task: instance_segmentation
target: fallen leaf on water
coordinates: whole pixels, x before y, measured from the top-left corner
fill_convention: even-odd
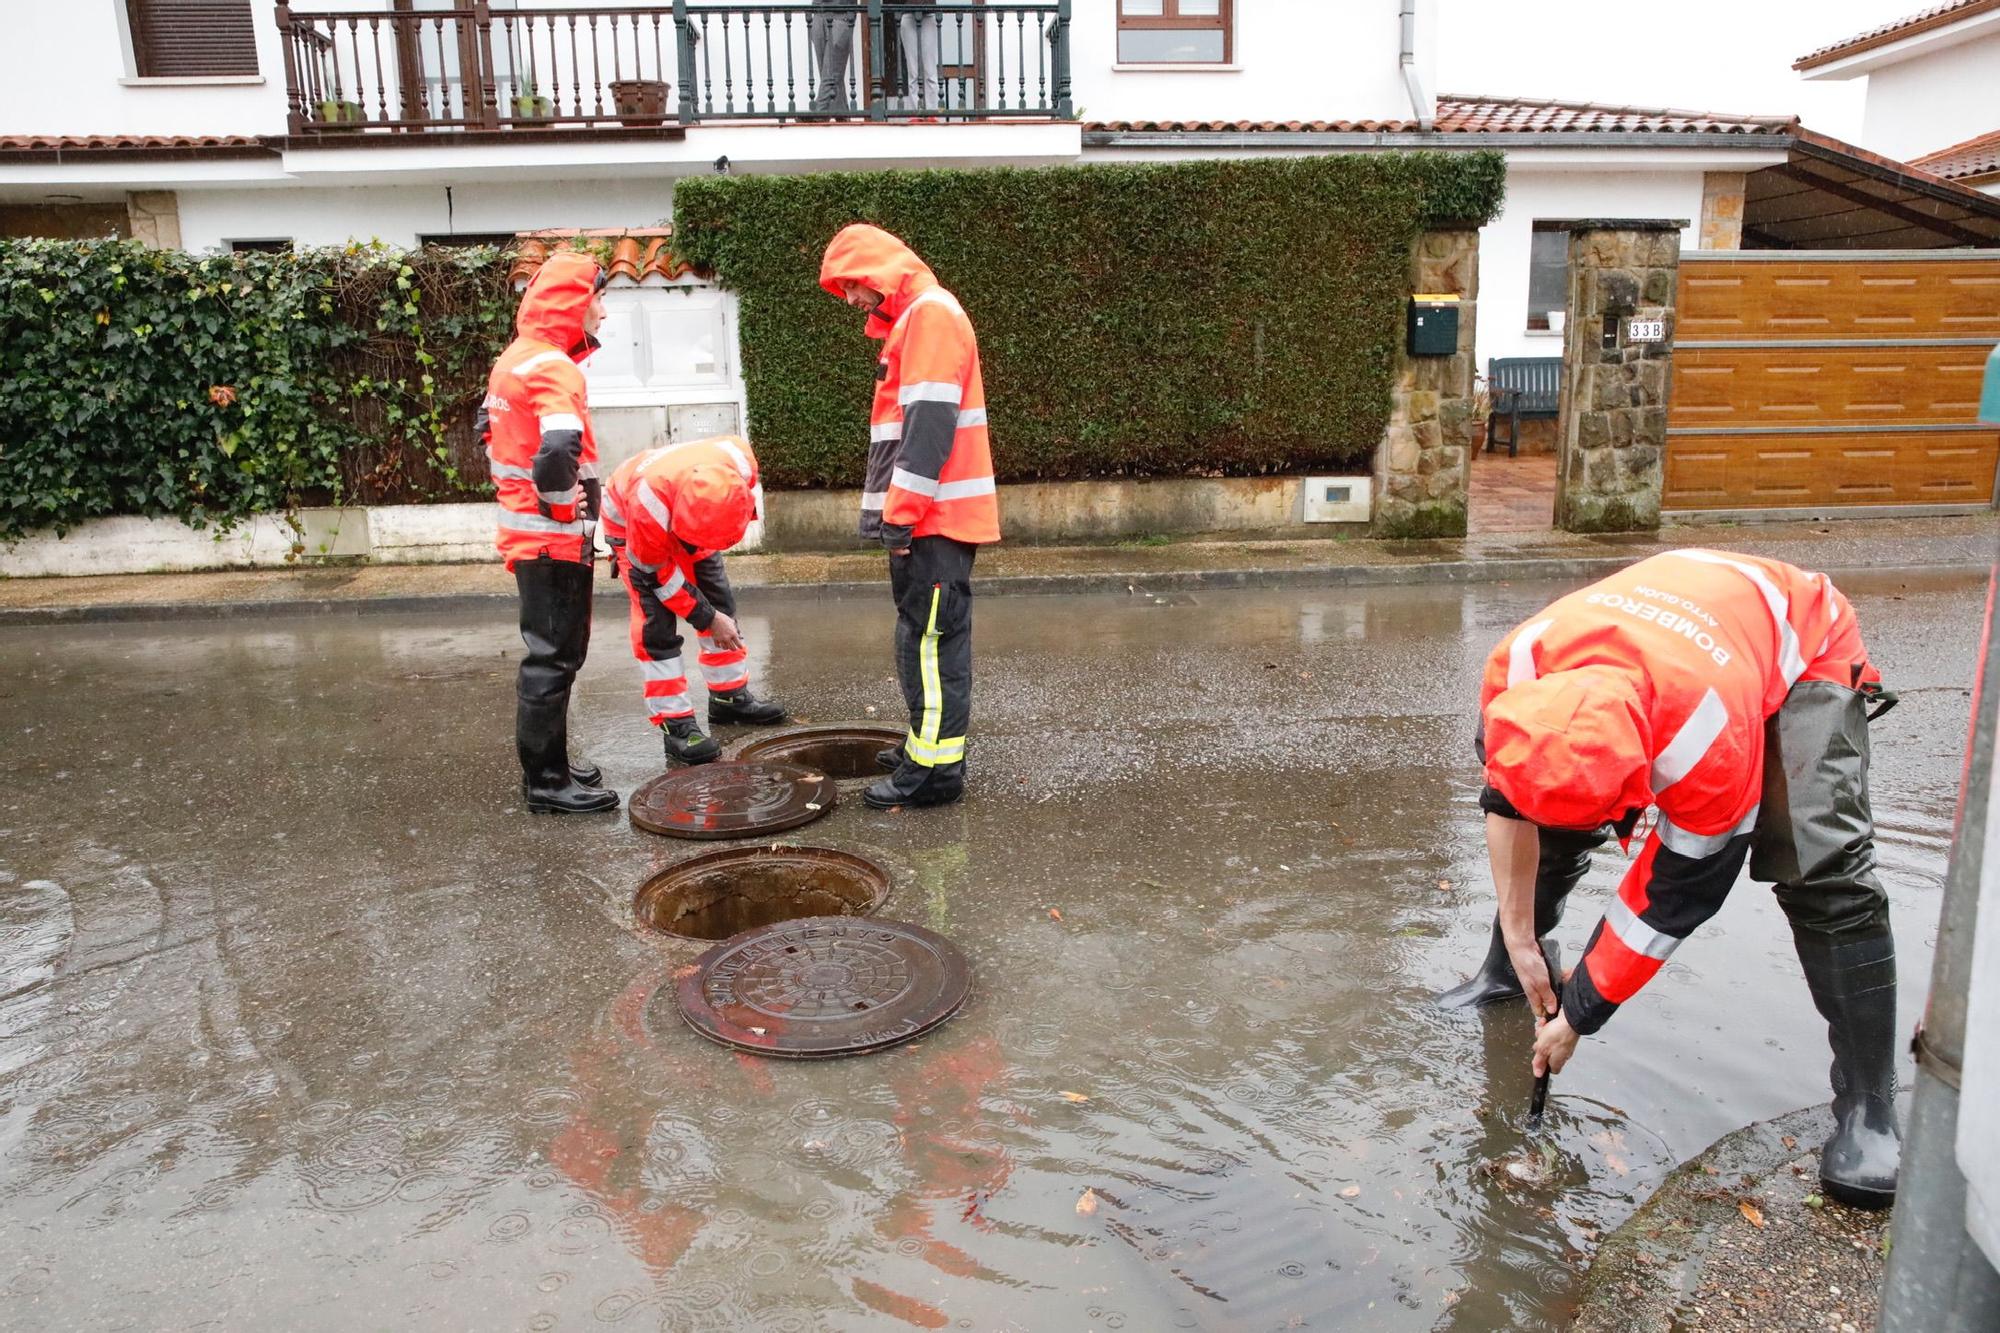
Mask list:
[[[1746,1200],[1739,1202],[1739,1211],[1746,1220],[1754,1227],[1762,1229],[1767,1224],[1760,1209],[1752,1203]]]
[[[1093,1190],[1087,1188],[1076,1202],[1075,1209],[1076,1213],[1081,1216],[1091,1216],[1097,1211],[1098,1199]]]
[[[1351,1185],[1339,1191],[1341,1197],[1350,1199],[1358,1197],[1362,1191],[1358,1185]]]
[[[1084,1103],[1090,1100],[1087,1095],[1067,1090],[1058,1093],[1062,1098],[1073,1103]]]
[[[1790,1135],[1785,1135],[1781,1137],[1781,1144],[1788,1150],[1796,1149],[1797,1145],[1797,1141],[1795,1137]]]
[[[1439,879],[1437,888],[1442,891],[1450,891],[1453,887],[1452,881],[1448,879]]]
[[[1056,908],[1050,908],[1048,915],[1053,920],[1059,922],[1063,920],[1060,910]]]

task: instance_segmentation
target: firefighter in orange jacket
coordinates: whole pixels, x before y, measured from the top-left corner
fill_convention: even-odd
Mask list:
[[[1889,706],[1847,600],[1825,576],[1768,559],[1686,549],[1653,557],[1554,603],[1506,637],[1488,659],[1482,691],[1480,747],[1487,781],[1481,799],[1499,910],[1481,973],[1441,1000],[1463,1005],[1526,995],[1539,1017],[1534,1070],[1561,1070],[1580,1037],[1598,1029],[1653,976],[1682,941],[1718,910],[1747,858],[1753,878],[1775,884],[1815,1005],[1828,1024],[1835,1130],[1822,1151],[1821,1178],[1829,1195],[1860,1207],[1884,1207],[1893,1201],[1900,1155],[1895,1116],[1895,962],[1886,895],[1877,877],[1868,788],[1870,700]],[[1543,943],[1608,826],[1627,841],[1646,808],[1656,807],[1656,821],[1574,969],[1561,981]]]
[[[771,725],[786,721],[786,709],[751,693],[746,649],[734,618],[735,604],[720,552],[735,545],[758,513],[760,490],[757,464],[747,440],[724,436],[658,447],[629,459],[614,471],[604,494],[603,519],[606,538],[623,572],[631,604],[631,643],[643,674],[643,693],[651,721],[662,729],[666,757],[691,765],[715,760],[721,747],[697,725],[682,659],[677,617],[694,627],[699,641],[698,661],[708,692],[708,722]]]
[[[593,562],[591,524],[598,510],[597,452],[579,362],[599,346],[593,336],[603,316],[601,268],[585,254],[555,254],[534,274],[523,295],[516,319],[517,333],[492,370],[476,426],[486,446],[501,510],[496,544],[520,591],[520,629],[527,649],[518,674],[516,736],[526,808],[535,813],[586,813],[613,810],[619,803],[616,793],[602,788],[600,771],[587,763],[572,765],[567,752],[567,709],[571,687],[587,656]]]
[[[862,537],[881,540],[888,553],[891,589],[897,605],[896,661],[911,723],[904,741],[878,758],[890,775],[867,788],[862,799],[874,808],[948,803],[962,796],[971,689],[971,571],[977,548],[999,540],[999,515],[976,338],[963,307],[907,245],[881,228],[856,223],[841,230],[827,247],[821,271],[821,286],[867,314],[867,334],[884,342],[877,370],[860,530]]]

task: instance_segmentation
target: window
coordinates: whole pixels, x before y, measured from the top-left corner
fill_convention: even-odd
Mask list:
[[[291,238],[256,238],[254,239],[232,239],[227,242],[231,253],[261,252],[266,253],[289,253],[295,248]]]
[[[1234,0],[1118,0],[1117,60],[1122,63],[1228,63],[1232,57],[1231,15]]]
[[[1557,225],[1537,222],[1534,226],[1531,242],[1527,328],[1531,330],[1551,330],[1550,313],[1563,314],[1567,307],[1569,232]]]
[[[258,69],[251,0],[126,0],[136,71],[141,78],[256,76]]]

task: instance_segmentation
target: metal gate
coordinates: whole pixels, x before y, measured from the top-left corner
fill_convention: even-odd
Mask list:
[[[2000,251],[1885,252],[1692,252],[1681,257],[1662,508],[1681,512],[1973,509],[1994,504],[2000,428],[1976,424],[1985,356],[2000,338]]]

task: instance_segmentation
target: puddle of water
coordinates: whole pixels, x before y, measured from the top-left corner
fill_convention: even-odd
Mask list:
[[[382,1324],[781,1328],[1560,1328],[1593,1248],[1679,1161],[1737,1125],[1825,1097],[1826,1045],[1770,893],[1748,883],[1559,1079],[1538,1144],[1558,1153],[1552,1184],[1527,1190],[1486,1168],[1522,1153],[1532,1021],[1523,1008],[1446,1015],[1428,1005],[1484,948],[1489,910],[1469,739],[1479,663],[1493,640],[1557,590],[1523,587],[1210,595],[1197,607],[1136,607],[1117,597],[983,602],[968,802],[941,811],[881,813],[845,803],[818,827],[909,867],[893,914],[947,934],[969,954],[980,985],[957,1019],[912,1044],[866,1058],[787,1065],[735,1055],[646,1019],[650,1001],[700,946],[627,929],[602,907],[687,852],[619,822],[533,821],[520,813],[508,739],[517,640],[504,615],[0,630],[9,784],[0,791],[0,933],[25,942],[0,995],[0,1290],[44,1325],[202,1321],[318,1327]],[[1900,1025],[1919,1010],[1955,793],[1980,592],[1975,581],[1845,581],[1884,670],[1911,694],[1874,735],[1881,859],[1903,952]],[[894,716],[886,604],[791,604],[757,615],[743,622],[771,690],[816,717]],[[572,741],[626,794],[660,768],[618,626],[606,621],[573,705]],[[1558,934],[1572,959],[1624,864],[1605,856]],[[404,680],[482,664],[459,682]]]

